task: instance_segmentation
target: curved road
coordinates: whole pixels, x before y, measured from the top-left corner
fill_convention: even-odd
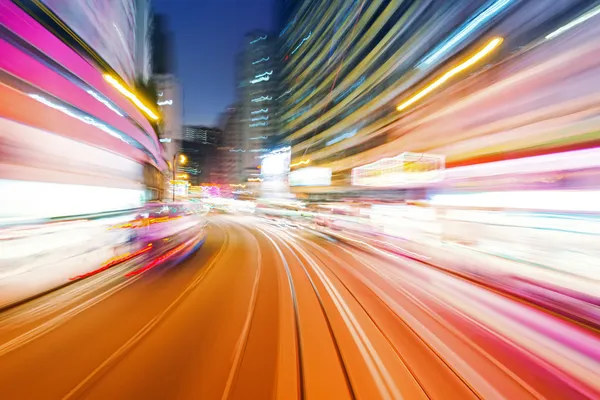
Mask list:
[[[216,217],[211,220],[208,240],[199,251],[177,265],[166,263],[143,274],[128,277],[124,274],[137,267],[130,261],[0,314],[0,398],[5,399],[312,399],[519,399],[536,398],[557,399],[600,398],[600,333],[410,260],[382,252],[369,253],[302,229],[283,228],[248,217]]]

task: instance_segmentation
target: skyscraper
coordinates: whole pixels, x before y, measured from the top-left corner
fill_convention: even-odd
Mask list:
[[[222,137],[222,131],[218,128],[202,126],[184,126],[183,130],[184,134],[181,151],[186,155],[187,161],[185,165],[179,166],[178,172],[184,175],[191,184],[195,186],[205,183],[220,183],[221,170],[219,160],[219,156],[218,147],[220,146]]]
[[[174,44],[172,33],[169,29],[166,17],[159,15],[155,15],[153,20],[152,41],[152,77],[157,93],[157,103],[161,112],[160,131],[161,141],[164,145],[166,160],[171,160],[181,146],[182,132],[183,98],[179,82],[175,75]]]
[[[430,64],[418,64],[436,42],[444,40],[455,26],[479,6],[470,2],[438,2],[439,6],[431,7],[429,2],[361,1],[345,0],[325,2],[317,0],[291,1],[282,0],[281,15],[287,19],[279,25],[283,27],[279,34],[282,63],[280,77],[282,89],[279,100],[279,119],[281,134],[292,147],[292,165],[301,168],[307,164],[332,169],[335,178],[341,186],[349,186],[351,169],[387,156],[396,155],[405,149],[392,149],[390,141],[396,133],[389,127],[401,116],[395,108],[404,94],[446,59],[441,57]],[[456,54],[460,47],[450,49]]]
[[[152,71],[152,14],[150,0],[135,0],[135,23],[136,27],[135,36],[135,52],[134,61],[137,76],[145,85],[151,77]]]
[[[278,94],[277,63],[277,43],[276,36],[264,31],[257,30],[249,33],[244,37],[242,50],[238,58],[238,69],[237,73],[241,120],[241,139],[240,147],[232,150],[238,152],[243,161],[243,166],[247,175],[255,172],[260,162],[259,156],[269,150],[270,140],[277,132],[276,106]]]
[[[238,183],[244,180],[244,160],[242,156],[243,141],[241,125],[243,124],[242,119],[241,106],[238,104],[230,106],[221,116],[219,125],[223,132],[223,136],[222,145],[218,148],[222,181],[225,183]]]

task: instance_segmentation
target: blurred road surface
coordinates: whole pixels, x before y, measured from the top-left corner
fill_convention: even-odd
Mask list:
[[[286,399],[522,399],[533,398],[558,399],[600,398],[600,333],[409,259],[381,252],[366,252],[300,228],[284,228],[249,217],[213,217],[205,246],[178,265],[168,263],[129,278],[124,275],[137,266],[127,263],[0,313],[0,398],[5,399]]]

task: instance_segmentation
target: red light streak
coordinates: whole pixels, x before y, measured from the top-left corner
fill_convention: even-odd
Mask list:
[[[112,267],[149,251],[153,248],[151,242],[148,246],[133,253],[127,253],[121,256],[112,259],[108,261],[104,264],[100,268],[85,274],[74,277],[69,279],[71,281],[82,279],[95,275],[108,269]]]
[[[193,238],[192,240],[188,241],[170,250],[161,256],[153,260],[141,268],[128,273],[124,276],[129,277],[141,274],[154,267],[166,261],[174,256],[179,253],[191,244],[193,242],[198,240]]]

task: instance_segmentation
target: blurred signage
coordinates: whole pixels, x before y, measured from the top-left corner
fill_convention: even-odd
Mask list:
[[[307,167],[309,168],[304,168],[293,171],[290,174],[290,186],[330,186],[331,184],[332,171],[330,168],[312,167]]]
[[[290,168],[291,153],[289,148],[284,151],[277,150],[270,153],[266,155],[262,158],[261,167],[261,174],[264,176],[278,176],[283,175],[288,173]]]
[[[171,188],[172,193],[174,191],[177,196],[187,197],[188,195],[188,189],[190,185],[188,181],[186,180],[170,180]]]
[[[445,167],[445,156],[441,155],[405,152],[395,157],[388,158],[384,158],[376,162],[352,169],[352,184],[356,186],[391,187],[404,184],[415,183],[423,183],[436,182],[442,180]]]

